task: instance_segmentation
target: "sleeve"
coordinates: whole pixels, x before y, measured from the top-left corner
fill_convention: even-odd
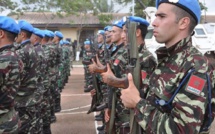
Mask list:
[[[185,133],[188,134],[195,134],[199,133],[201,127],[204,119],[206,109],[208,101],[207,100],[208,94],[207,83],[206,79],[205,74],[194,74],[201,80],[202,87],[201,91],[198,95],[192,92],[191,75],[190,79],[186,81],[186,82],[179,91],[174,98],[172,102],[172,110],[169,112],[163,112],[160,108],[159,106],[153,104],[153,99],[150,99],[153,95],[152,89],[149,89],[150,93],[148,95],[146,99],[141,99],[137,105],[136,104],[135,113],[135,118],[136,120],[139,124],[147,133],[168,134],[172,133],[177,134]],[[193,84],[198,84],[195,80]]]

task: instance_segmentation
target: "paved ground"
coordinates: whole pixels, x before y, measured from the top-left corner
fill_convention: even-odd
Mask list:
[[[75,66],[71,72],[71,76],[69,77],[69,81],[66,85],[61,94],[61,102],[62,110],[61,112],[56,114],[57,118],[57,122],[53,123],[51,127],[52,131],[53,134],[95,134],[97,133],[95,128],[99,125],[99,122],[95,122],[94,119],[94,114],[96,113],[86,114],[90,106],[91,100],[91,98],[89,94],[83,92],[84,82],[84,78],[83,74],[84,74],[83,68],[80,67],[76,68]],[[212,129],[210,134],[214,134],[215,132],[215,123],[214,121]]]

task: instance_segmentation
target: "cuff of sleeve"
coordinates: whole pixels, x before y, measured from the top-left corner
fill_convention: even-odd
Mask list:
[[[137,121],[140,120],[138,121],[142,120],[140,118],[144,117],[143,116],[142,114],[144,113],[145,109],[147,103],[145,99],[141,99],[137,104],[135,108],[134,107],[135,114],[134,114],[136,117]]]

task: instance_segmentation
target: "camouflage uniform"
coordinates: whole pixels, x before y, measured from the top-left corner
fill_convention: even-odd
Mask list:
[[[93,84],[92,82],[92,78],[91,74],[88,69],[88,65],[84,65],[84,72],[85,80],[85,84],[84,88],[87,88],[94,85],[91,84]],[[88,51],[84,51],[83,54],[83,61],[90,61],[92,56],[92,52]]]
[[[42,47],[44,51],[44,56],[46,60],[46,65],[43,73],[42,74],[43,80],[43,84],[45,89],[43,101],[44,101],[43,104],[42,110],[43,120],[43,127],[45,127],[50,126],[51,122],[51,115],[50,98],[51,100],[50,95],[51,97],[50,90],[50,83],[49,72],[50,62],[51,64],[50,57],[50,49],[48,45],[49,44],[44,44],[46,45],[42,45]]]
[[[135,111],[135,118],[136,120],[147,134],[154,133],[193,133],[191,134],[198,133],[203,130],[206,126],[209,120],[208,111],[208,91],[206,74],[208,71],[208,62],[206,58],[204,58],[200,52],[192,46],[191,37],[187,37],[168,49],[164,47],[161,48],[156,51],[158,59],[158,65],[155,70],[151,75],[149,79],[149,83],[148,90],[146,98],[141,99],[136,106]],[[179,85],[181,85],[181,87],[176,96],[173,96],[175,92]],[[173,101],[169,101],[170,105],[164,105],[168,102],[172,96]],[[188,78],[184,80],[184,83],[182,83],[182,79],[186,76],[188,76]],[[212,101],[213,106],[212,107],[214,111],[214,98]],[[190,72],[193,67],[195,70],[193,73]],[[191,76],[186,75],[192,73],[191,74]],[[214,90],[213,95],[214,97]]]
[[[0,88],[0,133],[15,133],[13,134],[18,133],[18,128],[19,130],[20,124],[18,114],[15,110],[14,107],[14,99],[19,86],[20,86],[20,74],[23,68],[22,63],[18,56],[15,52],[14,49],[15,49],[13,45],[12,44],[10,45],[4,46],[0,48]]]
[[[39,43],[38,43],[34,45],[35,50],[38,56],[39,63],[38,68],[39,72],[38,70],[38,76],[37,91],[35,92],[35,96],[37,103],[37,108],[39,112],[38,113],[37,121],[38,125],[36,126],[38,126],[37,133],[41,133],[42,132],[43,124],[43,120],[42,120],[44,116],[44,112],[43,114],[42,109],[44,106],[44,94],[46,89],[45,89],[43,81],[44,81],[44,77],[43,73],[44,74],[46,70],[45,71],[46,67],[46,61],[44,51]]]
[[[36,127],[37,122],[38,110],[36,107],[37,102],[36,101],[35,94],[34,94],[37,89],[37,83],[38,77],[37,73],[38,61],[37,55],[32,45],[31,46],[30,40],[25,40],[27,41],[22,42],[19,47],[18,47],[16,52],[23,62],[24,68],[23,72],[21,74],[21,81],[19,89],[15,98],[15,103],[16,109],[19,113],[20,118],[21,122],[21,127],[19,133],[33,133],[37,131],[37,125]]]

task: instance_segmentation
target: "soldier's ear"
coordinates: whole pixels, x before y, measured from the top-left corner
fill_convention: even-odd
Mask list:
[[[179,23],[179,29],[182,30],[187,29],[188,28],[189,30],[190,18],[188,17],[184,17],[180,19],[178,25]]]
[[[4,35],[4,31],[2,30],[0,30],[0,37],[1,39]]]
[[[142,36],[141,35],[141,30],[140,29],[136,29],[136,37]]]

